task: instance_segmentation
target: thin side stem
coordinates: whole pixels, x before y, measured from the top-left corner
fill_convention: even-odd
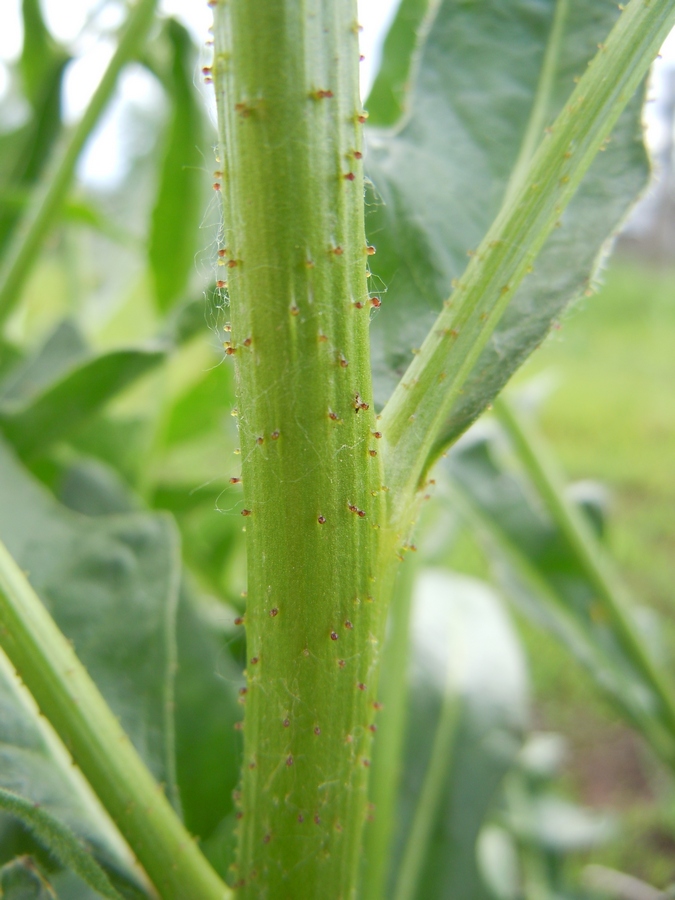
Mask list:
[[[461,701],[451,680],[452,667],[450,665],[448,683],[441,709],[441,713],[434,737],[431,755],[425,776],[421,794],[416,809],[399,872],[394,900],[415,900],[419,879],[429,847],[432,832],[443,796],[443,786],[451,769],[452,751],[461,709]]]
[[[550,114],[551,98],[559,62],[561,48],[563,43],[569,10],[569,0],[557,0],[550,34],[548,39],[541,72],[533,105],[518,157],[509,180],[503,204],[507,205],[513,200],[526,177],[534,155],[538,147]]]
[[[113,95],[119,74],[127,63],[133,60],[152,23],[157,0],[139,0],[131,12],[111,61],[83,116],[74,128],[62,155],[58,160],[53,171],[47,174],[43,191],[36,194],[23,221],[18,227],[0,270],[0,325],[4,323],[20,299],[22,289],[38,257],[42,244],[62,207],[72,180],[79,156]]]
[[[387,484],[399,494],[399,514],[405,515],[422,476],[442,447],[435,446],[459,392],[514,294],[576,190],[597,152],[609,138],[617,119],[639,85],[659,48],[675,22],[675,4],[670,0],[631,0],[575,89],[565,107],[546,134],[518,191],[502,208],[422,346],[386,406],[381,420],[387,446]]]
[[[373,755],[373,766],[369,794],[372,806],[372,816],[366,827],[364,844],[365,870],[361,893],[362,900],[379,900],[386,896],[387,879],[391,862],[391,847],[396,819],[409,691],[410,626],[414,580],[418,568],[409,557],[399,571],[396,581],[389,614],[389,629],[383,653],[380,701],[382,706]]]
[[[63,741],[104,806],[134,851],[163,900],[228,900],[233,894],[219,879],[179,820],[160,787],[154,780],[67,641],[4,546],[0,543],[0,644],[41,709]]]
[[[635,624],[630,615],[630,601],[615,573],[605,558],[604,553],[583,514],[570,500],[564,491],[564,482],[544,444],[533,428],[503,396],[495,402],[495,412],[514,445],[521,461],[537,489],[548,511],[563,534],[608,613],[622,643],[651,687],[660,704],[660,718],[671,734],[675,736],[675,690],[663,672],[658,668],[640,638]]]

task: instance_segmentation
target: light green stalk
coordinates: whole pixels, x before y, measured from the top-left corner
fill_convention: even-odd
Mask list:
[[[41,709],[63,741],[101,801],[134,851],[163,900],[226,900],[233,895],[219,879],[180,822],[159,785],[155,782],[64,636],[59,630],[4,546],[0,543],[0,644]]]
[[[443,797],[443,788],[452,765],[452,752],[461,710],[461,701],[453,679],[454,673],[450,665],[448,675],[448,681],[434,738],[430,759],[426,770],[421,792],[399,870],[394,900],[414,900],[417,894],[419,880],[430,845],[430,841]]]
[[[545,136],[524,177],[509,196],[421,348],[385,408],[381,422],[387,448],[388,482],[397,495],[400,513],[405,516],[423,473],[443,449],[442,430],[464,383],[523,278],[530,272],[541,248],[567,206],[597,152],[610,137],[616,121],[643,78],[654,56],[675,22],[675,4],[670,0],[631,0],[580,81],[569,100]]]
[[[73,177],[79,156],[113,95],[120,72],[137,54],[153,20],[157,0],[138,0],[127,21],[115,52],[84,114],[75,127],[53,169],[47,172],[43,189],[38,188],[23,220],[19,225],[0,269],[0,325],[4,323],[20,299],[22,289],[36,261],[43,242],[61,210]]]
[[[396,578],[389,616],[389,623],[382,661],[382,676],[380,694],[382,709],[373,755],[373,763],[369,795],[374,811],[367,822],[364,844],[365,869],[360,897],[364,900],[379,900],[386,896],[387,878],[391,864],[391,845],[397,819],[399,791],[401,776],[409,691],[410,630],[414,579],[419,567],[408,557]]]
[[[214,67],[221,145],[217,176],[225,205],[221,280],[230,282],[231,342],[226,349],[235,358],[248,562],[246,717],[237,881],[242,898],[355,898],[361,839],[367,808],[366,784],[376,712],[378,657],[394,566],[396,536],[388,534],[379,428],[373,411],[368,336],[370,309],[366,277],[368,250],[365,240],[361,133],[365,116],[360,106],[358,82],[358,27],[354,0],[220,0],[216,6]]]

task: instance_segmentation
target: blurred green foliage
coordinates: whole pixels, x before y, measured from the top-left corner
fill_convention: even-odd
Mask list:
[[[136,134],[120,183],[109,189],[76,182],[35,264],[0,344],[0,532],[83,659],[217,870],[226,878],[233,858],[234,803],[241,756],[238,693],[243,681],[244,640],[236,625],[246,588],[238,466],[233,376],[222,347],[228,299],[215,288],[219,216],[212,199],[213,129],[193,76],[199,55],[180,22],[157,19],[140,65],[162,95],[164,108],[127,108],[128,130]],[[428,510],[421,564],[445,570],[431,592],[429,571],[416,582],[421,605],[439,603],[460,621],[452,638],[466,649],[455,686],[427,670],[429,630],[417,638],[396,841],[401,856],[426,776],[444,704],[459,702],[458,725],[449,724],[441,749],[450,747],[424,852],[412,861],[427,897],[454,896],[455,900],[596,897],[581,886],[584,866],[591,860],[631,873],[662,888],[675,879],[675,793],[669,773],[559,643],[516,608],[517,636],[496,592],[501,585],[477,531],[440,493]],[[540,423],[571,479],[594,479],[606,485],[612,498],[602,539],[639,603],[659,616],[645,621],[648,648],[674,674],[673,584],[675,580],[675,403],[675,309],[672,274],[623,261],[612,265],[601,293],[571,311],[517,379],[539,396]],[[28,39],[11,75],[11,91],[29,104],[30,116],[0,134],[0,255],[5,251],[65,134],[59,91],[71,50],[57,45],[43,25],[37,0],[23,0]],[[84,796],[64,788],[63,759],[55,758],[10,672],[1,691],[3,718],[2,788],[19,792],[67,825],[128,897],[141,889]],[[7,899],[97,896],[64,868],[47,832],[20,825],[19,806],[0,821],[0,881]],[[382,123],[391,121],[402,98],[402,73],[396,70],[397,90],[383,100]],[[603,817],[575,808],[576,802],[618,814],[612,831]],[[500,698],[504,680],[498,657],[511,666],[515,688]],[[538,731],[564,733],[569,751],[558,755],[556,738],[541,740]],[[405,3],[409,24],[421,20],[421,3]],[[491,628],[496,636],[494,653],[480,638]],[[530,674],[520,670],[524,648]],[[556,390],[545,387],[552,372]]]

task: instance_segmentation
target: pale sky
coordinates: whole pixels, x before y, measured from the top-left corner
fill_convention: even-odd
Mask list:
[[[58,39],[70,47],[76,58],[66,72],[64,87],[64,106],[67,119],[74,122],[80,116],[105,69],[114,47],[113,42],[100,37],[101,29],[113,29],[118,23],[122,6],[100,0],[42,0],[42,6],[49,28]],[[80,161],[79,174],[84,181],[97,185],[113,185],[123,173],[123,107],[128,102],[149,106],[164,103],[161,90],[150,74],[139,66],[130,66],[121,77],[117,98],[111,105]],[[361,33],[361,49],[365,59],[361,66],[362,92],[365,96],[377,70],[382,40],[395,11],[397,0],[359,0],[359,16],[363,29]],[[19,0],[3,0],[0,21],[0,103],[6,93],[9,82],[5,63],[17,58],[21,50],[22,32]],[[675,67],[675,32],[670,35],[654,68],[652,91],[654,102],[647,107],[646,120],[649,141],[655,149],[666,139],[657,112],[664,70]],[[161,12],[178,17],[193,33],[198,44],[203,45],[211,19],[211,12],[206,3],[193,0],[160,0]],[[21,116],[22,110],[16,110],[16,116]],[[205,50],[203,63],[208,61]]]

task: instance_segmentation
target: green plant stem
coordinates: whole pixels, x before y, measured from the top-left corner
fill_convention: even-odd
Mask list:
[[[387,446],[388,485],[399,494],[399,511],[404,515],[425,471],[443,449],[442,432],[457,396],[520,282],[532,268],[537,255],[563,213],[597,152],[609,138],[617,119],[639,85],[660,46],[675,22],[675,4],[670,0],[631,0],[537,150],[519,190],[505,203],[422,346],[386,406],[381,420]]]
[[[135,56],[152,23],[157,0],[138,0],[130,14],[114,54],[84,114],[72,132],[62,155],[45,183],[44,192],[38,192],[30,206],[24,220],[18,227],[0,270],[0,325],[5,322],[20,298],[22,288],[36,261],[43,242],[62,207],[72,180],[78,158],[113,94],[121,71]]]
[[[372,805],[372,815],[366,826],[364,843],[365,871],[361,892],[362,900],[380,900],[385,894],[391,860],[390,853],[396,819],[409,690],[410,621],[411,617],[414,579],[418,568],[412,558],[407,558],[396,579],[389,615],[389,628],[383,653],[380,701],[383,707],[378,724],[377,738],[374,745],[373,762],[369,794]]]
[[[443,794],[443,788],[452,764],[451,756],[461,708],[461,703],[452,680],[452,666],[449,666],[448,683],[434,737],[432,749],[421,792],[399,870],[394,900],[415,900],[420,875],[429,847],[431,836]]]
[[[495,412],[514,445],[519,458],[537,489],[548,511],[568,542],[613,624],[626,650],[651,687],[660,705],[660,718],[671,734],[675,736],[675,691],[662,672],[658,669],[639,636],[636,624],[630,614],[630,600],[608,562],[591,529],[580,510],[572,503],[565,493],[563,480],[542,441],[533,429],[506,399],[502,397],[495,402]]]
[[[63,741],[101,801],[134,851],[163,900],[227,900],[232,894],[212,869],[180,822],[160,787],[154,780],[67,641],[4,546],[0,543],[0,644],[39,706]]]
[[[242,898],[354,898],[367,805],[367,778],[373,725],[376,717],[378,659],[396,560],[396,534],[388,534],[380,433],[373,409],[368,335],[370,312],[366,273],[361,131],[364,118],[359,99],[357,10],[353,0],[230,0],[216,3],[214,72],[220,132],[218,176],[225,208],[221,272],[230,285],[231,343],[226,348],[235,359],[248,567],[246,626],[248,663],[237,881]]]
[[[518,156],[510,177],[503,204],[508,205],[514,199],[526,178],[533,158],[550,115],[551,100],[569,11],[569,0],[556,0],[554,15],[531,113]]]

